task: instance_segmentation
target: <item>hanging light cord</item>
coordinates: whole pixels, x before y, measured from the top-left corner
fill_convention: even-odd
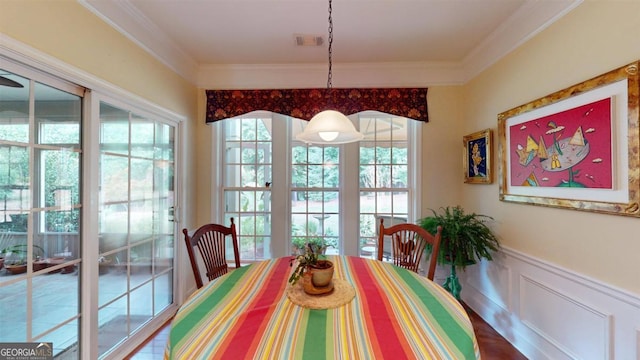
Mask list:
[[[328,13],[329,11],[328,23],[329,21],[328,32],[328,74],[327,87],[329,91],[332,89],[332,54],[333,32],[332,9],[332,0],[329,0]]]

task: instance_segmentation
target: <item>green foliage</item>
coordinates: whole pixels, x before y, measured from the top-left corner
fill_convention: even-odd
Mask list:
[[[293,285],[300,279],[303,274],[306,268],[317,264],[320,257],[322,256],[320,252],[320,248],[312,244],[307,244],[304,253],[291,258],[290,262],[290,266],[296,265],[296,267],[287,281]]]
[[[27,260],[28,248],[28,244],[16,244],[0,249],[0,257],[5,257],[6,264],[11,265],[19,265],[26,264]],[[38,258],[44,254],[44,250],[39,245],[33,245],[33,257]]]
[[[456,266],[463,268],[482,259],[492,260],[492,252],[498,250],[500,246],[499,241],[485,222],[494,219],[490,216],[473,213],[465,213],[460,206],[440,208],[440,212],[431,209],[433,215],[419,220],[419,225],[432,234],[436,233],[437,226],[442,226],[442,239],[438,257],[438,264],[452,263]],[[429,246],[426,252],[430,252]]]
[[[297,252],[304,252],[308,244],[312,245],[319,253],[324,254],[327,247],[337,247],[337,237],[331,237],[332,233],[331,229],[326,229],[326,235],[330,235],[326,237],[319,233],[318,228],[318,222],[311,221],[306,223],[304,227],[294,224],[292,226],[292,245]]]

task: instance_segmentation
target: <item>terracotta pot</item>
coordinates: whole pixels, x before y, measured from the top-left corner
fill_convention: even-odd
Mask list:
[[[48,261],[46,259],[44,260],[37,260],[33,262],[33,271],[35,272],[47,268],[49,265]]]
[[[332,279],[334,271],[334,266],[332,262],[327,260],[318,260],[317,264],[310,267],[310,271],[312,275],[312,282],[315,287],[325,287],[329,285]]]
[[[52,257],[45,260],[48,262],[48,266],[51,267],[61,264],[65,262],[65,258],[63,257]],[[58,273],[62,271],[62,269],[59,269],[49,272],[51,274]]]
[[[27,265],[25,264],[21,264],[19,265],[5,265],[5,268],[11,273],[15,275],[16,274],[26,273]]]

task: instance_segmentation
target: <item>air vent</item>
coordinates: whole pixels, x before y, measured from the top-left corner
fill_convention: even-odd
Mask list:
[[[294,37],[295,45],[298,46],[322,46],[324,43],[324,39],[319,35],[313,35],[295,34]]]

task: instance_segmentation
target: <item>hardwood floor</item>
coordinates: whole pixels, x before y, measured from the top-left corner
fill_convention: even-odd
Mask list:
[[[527,358],[516,349],[505,339],[499,334],[477,314],[465,306],[465,308],[473,324],[475,333],[477,338],[481,354],[481,358],[485,360],[527,360]],[[132,354],[125,359],[132,360],[152,360],[163,359],[164,347],[169,335],[170,326],[170,322],[168,322]]]
[[[522,354],[497,332],[476,313],[464,304],[463,304],[473,325],[476,336],[479,346],[482,360],[527,360],[527,358]]]

